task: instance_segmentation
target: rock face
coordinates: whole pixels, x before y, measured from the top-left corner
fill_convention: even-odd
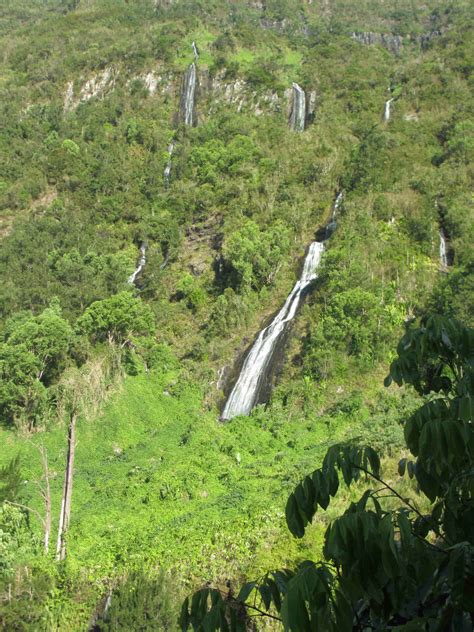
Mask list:
[[[400,54],[403,44],[403,37],[390,34],[367,32],[358,32],[360,33],[353,32],[351,37],[355,40],[364,45],[380,45],[396,55]]]
[[[101,98],[108,92],[114,88],[118,72],[111,67],[107,67],[102,72],[95,75],[85,82],[80,89],[78,97],[74,99],[74,84],[72,81],[68,82],[64,97],[64,112],[74,111],[80,103],[84,103],[94,98]]]
[[[191,63],[183,77],[161,67],[146,70],[140,74],[127,76],[126,68],[120,71],[120,77],[123,85],[131,89],[134,82],[140,82],[151,97],[160,98],[167,103],[175,100],[179,100],[175,122],[181,122],[187,125],[195,125],[197,121],[196,100],[199,93],[200,110],[204,116],[210,116],[222,105],[232,106],[238,112],[244,111],[257,116],[281,112],[286,113],[287,120],[291,118],[294,102],[294,88],[289,88],[282,94],[274,90],[257,90],[242,78],[228,79],[224,69],[211,77],[208,71],[199,69],[196,63]],[[69,81],[64,88],[63,101],[65,113],[74,111],[78,105],[94,98],[104,98],[116,87],[119,76],[119,70],[110,67],[81,83]],[[305,126],[313,120],[316,107],[316,91],[303,93],[298,106],[298,129],[301,129],[301,108],[304,101],[305,112]]]
[[[158,84],[158,80],[154,72],[149,72],[143,76],[143,82],[150,95],[152,95],[156,92]]]
[[[443,29],[436,29],[429,32],[414,36],[409,36],[404,37],[385,33],[363,32],[353,32],[351,37],[363,45],[380,45],[396,55],[400,54],[402,49],[405,44],[412,44],[419,45],[423,51],[428,48],[432,40],[443,34]]]
[[[432,40],[443,35],[444,29],[437,29],[430,32],[421,35],[416,38],[417,43],[421,46],[422,50],[424,50],[428,48]]]
[[[66,88],[64,96],[64,111],[67,112],[73,109],[74,97],[74,83],[73,81],[69,81]]]

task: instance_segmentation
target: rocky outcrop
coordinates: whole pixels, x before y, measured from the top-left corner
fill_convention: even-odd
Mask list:
[[[245,110],[259,116],[267,112],[277,112],[281,110],[281,99],[276,91],[269,90],[262,92],[258,92],[251,87],[247,82],[240,78],[229,81],[225,79],[225,72],[222,72],[211,78],[203,76],[201,85],[206,86],[206,91],[211,98],[210,114],[216,110],[219,103],[223,103],[235,107],[238,113]]]
[[[352,32],[351,38],[364,45],[380,45],[396,55],[399,55],[404,45],[413,44],[420,46],[422,50],[427,49],[433,39],[439,37],[444,33],[444,29],[436,29],[429,32],[412,36],[408,35],[404,37],[388,33],[360,32]]]
[[[74,106],[74,81],[69,81],[66,88],[64,95],[64,103],[63,107],[65,112],[72,110]]]
[[[268,113],[284,112],[289,120],[293,105],[293,88],[288,88],[282,95],[273,90],[257,91],[245,81],[240,78],[230,81],[225,79],[225,70],[211,78],[202,75],[200,79],[201,88],[209,95],[211,103],[209,113],[216,111],[218,105],[223,103],[236,108],[237,112],[248,111],[258,116]],[[316,107],[316,91],[306,92],[306,119],[308,123],[313,120]]]
[[[212,76],[204,69],[199,69],[196,64],[190,64],[184,77],[160,67],[146,70],[140,74],[127,77],[126,69],[121,69],[120,74],[124,86],[131,90],[135,83],[140,82],[144,90],[152,97],[176,103],[176,124],[180,121],[193,126],[197,119],[197,110],[205,117],[214,114],[222,104],[230,106],[238,112],[244,111],[258,116],[281,112],[286,113],[286,117],[290,118],[293,101],[293,91],[291,86],[283,93],[271,89],[257,90],[242,78],[228,79],[225,69]],[[117,84],[119,71],[110,67],[84,81],[70,81],[66,84],[63,95],[64,113],[73,112],[80,104],[95,98],[103,98],[111,92]],[[306,124],[314,119],[316,105],[316,91],[306,91]],[[195,97],[199,97],[198,109]]]
[[[387,49],[392,53],[397,55],[400,54],[403,44],[403,37],[390,34],[367,32],[358,32],[360,33],[353,32],[351,38],[364,45],[379,45]]]
[[[437,29],[427,33],[425,33],[416,37],[415,40],[420,46],[422,50],[426,50],[430,45],[432,40],[439,37],[443,35],[445,29]]]
[[[162,94],[162,95],[174,93],[174,83],[176,79],[171,72],[161,72],[158,70],[152,70],[138,75],[126,82],[129,87],[134,81],[140,81],[151,97],[155,94]]]
[[[68,82],[64,96],[64,111],[67,112],[75,110],[79,104],[87,102],[94,98],[101,98],[108,92],[114,88],[118,73],[113,67],[107,67],[101,72],[95,75],[86,81],[79,90],[78,96],[74,97],[75,90],[73,81]]]

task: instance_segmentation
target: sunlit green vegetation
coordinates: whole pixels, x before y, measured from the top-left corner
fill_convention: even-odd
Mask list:
[[[110,616],[99,629],[112,629],[121,608],[130,609],[130,592],[141,586],[136,613],[154,607],[157,592],[165,605],[150,629],[174,629],[180,598],[205,582],[241,582],[272,567],[290,565],[322,547],[324,528],[358,492],[349,490],[316,517],[305,542],[297,542],[285,531],[284,502],[298,480],[319,465],[329,445],[358,437],[383,452],[383,468],[393,467],[404,447],[402,424],[419,400],[410,389],[384,391],[382,381],[407,321],[435,311],[473,325],[472,102],[472,8],[468,1],[386,2],[267,0],[264,13],[258,3],[187,0],[181,2],[41,1],[10,0],[0,11],[0,234],[2,238],[0,260],[0,467],[0,553],[0,625],[7,629],[82,630],[102,611],[109,591],[120,585]],[[250,417],[219,423],[219,410],[244,352],[260,328],[281,305],[296,280],[307,245],[330,218],[336,193],[346,192],[317,279],[292,329],[269,406],[259,406]],[[74,485],[66,562],[54,561],[70,412],[78,413]],[[183,127],[178,114],[183,73],[193,60],[192,41],[199,47],[196,127]],[[296,134],[288,128],[292,80],[303,86],[311,105],[305,133]],[[361,30],[404,37],[398,57],[379,45],[364,46],[350,37]],[[52,504],[51,544],[48,556],[43,553],[45,472],[42,454],[47,454]],[[439,226],[448,234],[449,268],[439,269]],[[144,243],[147,262],[134,287],[127,283]],[[168,185],[163,177],[170,141],[175,142]],[[393,96],[391,121],[383,122],[384,102]],[[422,49],[416,36],[435,33]]]

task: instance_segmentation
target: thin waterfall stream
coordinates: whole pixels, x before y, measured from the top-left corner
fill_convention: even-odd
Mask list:
[[[306,290],[313,280],[317,278],[317,272],[324,249],[324,242],[334,232],[336,225],[336,213],[341,203],[343,195],[341,192],[336,198],[331,219],[324,231],[324,235],[321,241],[314,241],[310,245],[304,261],[302,273],[289,295],[285,303],[273,320],[270,325],[260,331],[245,360],[236,383],[227,400],[221,415],[221,420],[229,420],[236,416],[249,414],[253,407],[258,403],[262,388],[271,367],[272,359],[279,343],[289,324],[295,316]]]
[[[442,226],[439,231],[440,241],[439,250],[439,254],[440,264],[442,269],[446,269],[448,266],[447,245],[447,241],[445,232]]]
[[[164,174],[163,174],[166,186],[170,185],[169,184],[170,177],[172,164],[172,156],[174,152],[175,147],[175,143],[173,140],[168,146],[167,150],[168,154],[168,160],[164,170]]]
[[[290,126],[292,130],[300,132],[304,131],[306,122],[306,96],[304,90],[296,83],[294,81],[292,85],[293,89],[293,101],[290,119]]]
[[[390,98],[385,102],[384,111],[384,121],[387,122],[390,120],[391,116],[391,105],[394,99]]]
[[[138,276],[143,269],[146,263],[146,245],[142,242],[140,249],[140,257],[136,268],[133,272],[128,279],[128,283],[132,285],[135,283]]]
[[[194,114],[197,79],[197,69],[196,64],[199,58],[199,53],[195,42],[193,40],[192,45],[192,49],[194,58],[194,62],[190,64],[184,76],[183,88],[181,95],[180,113],[185,125],[192,126],[195,124],[195,112]]]

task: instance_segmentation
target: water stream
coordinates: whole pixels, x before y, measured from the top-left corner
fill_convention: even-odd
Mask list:
[[[305,130],[306,116],[306,96],[304,90],[296,83],[294,81],[292,85],[293,89],[293,102],[290,120],[290,126],[292,130],[301,132]]]
[[[440,228],[439,234],[440,238],[439,253],[440,264],[442,268],[448,268],[447,245],[446,235],[443,228]]]
[[[390,120],[391,116],[391,105],[394,99],[392,98],[391,98],[385,102],[384,111],[384,121],[387,122]]]
[[[196,76],[197,76],[195,63],[192,63],[188,68],[184,77],[184,82],[181,100],[181,112],[183,120],[186,125],[191,126],[194,124],[194,109],[196,85]]]
[[[221,415],[221,420],[228,420],[238,415],[249,414],[253,407],[258,403],[262,388],[268,375],[272,360],[279,342],[288,326],[295,316],[306,289],[317,276],[317,272],[324,249],[324,242],[334,231],[336,224],[336,214],[344,195],[340,193],[337,197],[333,207],[331,220],[324,230],[322,240],[311,242],[305,259],[301,276],[294,286],[285,303],[273,320],[270,325],[260,331],[245,360],[236,383],[228,398]]]
[[[146,246],[143,242],[140,248],[140,257],[136,268],[133,272],[128,279],[128,284],[134,284],[138,276],[143,269],[146,263]]]
[[[171,170],[172,164],[172,156],[175,148],[175,144],[173,140],[168,146],[168,160],[164,170],[164,178],[166,186],[170,185],[169,184]]]

